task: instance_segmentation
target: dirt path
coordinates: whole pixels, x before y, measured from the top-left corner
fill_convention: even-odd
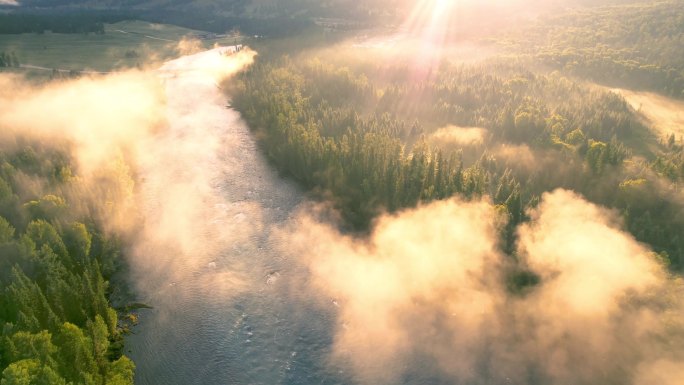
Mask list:
[[[177,41],[173,40],[147,35],[141,33],[128,31],[118,29],[114,31],[118,32],[128,34],[136,35],[151,39],[170,42],[175,42]]]

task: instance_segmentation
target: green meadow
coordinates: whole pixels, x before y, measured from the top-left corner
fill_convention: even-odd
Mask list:
[[[128,68],[165,60],[178,55],[177,43],[185,37],[197,36],[206,32],[169,25],[137,21],[125,21],[105,26],[105,34],[59,34],[53,33],[9,35],[0,35],[0,52],[14,52],[22,65],[27,65],[52,69],[80,71],[84,70],[99,71],[109,71],[122,68]],[[209,48],[216,44],[223,45],[234,44],[236,40],[232,37],[200,40],[203,46]],[[20,69],[25,72],[41,72],[46,70],[32,69]]]

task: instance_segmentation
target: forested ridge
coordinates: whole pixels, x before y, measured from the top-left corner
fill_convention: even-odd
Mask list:
[[[364,58],[363,51],[349,52],[350,47],[338,47],[339,56],[330,50],[319,53],[263,57],[232,86],[234,103],[257,134],[263,148],[275,165],[323,198],[332,200],[350,229],[367,231],[377,215],[456,195],[470,198],[486,196],[509,215],[505,249],[514,250],[514,227],[526,219],[526,211],[537,204],[542,193],[560,187],[580,192],[591,200],[617,210],[628,228],[639,241],[650,244],[675,271],[683,268],[684,260],[681,237],[684,227],[679,189],[683,178],[681,137],[657,138],[620,95],[576,79],[577,72],[562,67],[560,71],[539,70],[537,57],[490,59],[473,65],[446,61],[421,81],[415,81],[411,60]],[[458,140],[461,130],[473,127],[479,129],[483,136],[470,144]],[[637,45],[648,45],[652,40],[642,39]],[[578,41],[590,34],[579,33]],[[658,89],[649,82],[648,89]]]
[[[84,180],[78,175],[68,151],[34,141],[18,138],[18,147],[0,150],[0,275],[0,370],[2,374],[1,385],[24,384],[133,384],[134,363],[122,354],[123,338],[116,311],[109,305],[108,296],[110,291],[108,280],[121,263],[121,244],[116,238],[105,233],[97,218],[109,210],[95,207],[106,201],[113,205],[112,195],[125,186],[119,185],[121,175],[103,174],[99,176],[102,190],[98,191],[99,204],[84,194]]]
[[[593,80],[602,84],[644,90],[653,90],[672,97],[684,98],[684,10],[684,3],[680,0],[641,2],[636,4],[616,6],[592,7],[549,15],[530,25],[521,26],[514,32],[510,32],[502,42],[512,53],[527,55],[554,69],[560,69],[572,75]]]

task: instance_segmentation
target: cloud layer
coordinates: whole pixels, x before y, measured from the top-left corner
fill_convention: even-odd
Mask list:
[[[369,240],[359,241],[302,215],[297,225],[290,229],[295,252],[304,256],[314,278],[312,285],[339,305],[333,362],[351,367],[361,383],[394,383],[430,368],[440,378],[471,384],[525,383],[578,384],[615,383],[644,385],[661,375],[660,383],[677,383],[677,371],[663,372],[656,368],[683,365],[684,345],[670,344],[683,330],[682,320],[668,324],[661,320],[667,314],[683,316],[681,299],[666,304],[659,300],[666,293],[681,292],[675,281],[669,279],[650,251],[622,230],[613,214],[592,204],[572,192],[560,190],[545,194],[539,206],[529,213],[533,221],[518,228],[517,265],[537,274],[539,282],[520,291],[509,288],[513,258],[498,251],[498,230],[503,223],[495,207],[486,201],[466,202],[456,199],[432,204],[380,219]]]

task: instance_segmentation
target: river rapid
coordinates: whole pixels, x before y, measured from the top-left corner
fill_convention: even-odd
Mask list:
[[[350,382],[343,371],[327,363],[332,343],[336,303],[312,300],[299,289],[307,284],[307,271],[296,261],[278,254],[279,246],[289,241],[275,231],[293,220],[295,211],[303,204],[302,191],[274,171],[259,152],[253,136],[237,111],[230,108],[214,74],[198,68],[208,59],[215,59],[220,50],[211,50],[168,62],[159,71],[164,79],[169,126],[146,145],[148,157],[141,161],[140,190],[146,230],[131,260],[133,286],[141,301],[154,307],[140,311],[139,324],[126,339],[126,352],[136,364],[136,384],[336,384]]]

